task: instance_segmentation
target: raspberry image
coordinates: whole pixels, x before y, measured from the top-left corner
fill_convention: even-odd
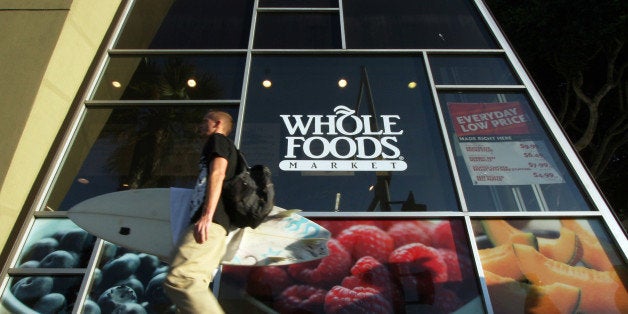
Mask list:
[[[397,276],[417,275],[431,278],[432,282],[437,283],[441,283],[446,282],[448,278],[447,269],[447,265],[440,253],[434,248],[418,243],[414,243],[405,245],[396,249],[390,254],[389,261],[394,272]]]
[[[274,309],[281,313],[323,313],[325,298],[327,291],[325,290],[306,285],[293,285],[284,290],[279,296],[273,305]]]
[[[332,237],[336,237],[343,231],[353,226],[358,225],[365,225],[376,226],[383,229],[384,223],[379,221],[369,220],[315,220],[316,224],[317,223],[332,233]]]
[[[391,225],[387,232],[393,239],[395,244],[395,249],[406,244],[415,243],[421,243],[426,245],[431,246],[431,231],[429,227],[424,223],[419,221],[400,221],[402,222],[397,222]]]
[[[473,265],[469,257],[465,255],[460,255],[453,251],[446,249],[436,249],[440,252],[443,259],[447,265],[448,273],[448,281],[453,282],[458,282],[462,281],[467,278],[471,278],[473,274]]]
[[[329,255],[321,260],[290,265],[287,272],[296,279],[313,286],[327,288],[339,283],[349,272],[352,261],[350,255],[338,241],[334,239],[330,239],[327,244],[329,251]]]
[[[397,287],[393,282],[393,279],[387,267],[372,257],[368,256],[360,258],[351,269],[351,276],[345,277],[342,282],[341,286],[351,289],[358,287],[367,287],[372,288],[378,291],[383,295],[385,299],[390,301],[395,306],[402,306],[402,299],[400,295],[400,292]]]
[[[325,297],[325,313],[331,314],[340,313],[367,313],[371,314],[384,313],[394,313],[393,308],[391,304],[380,292],[375,289],[367,287],[358,287],[351,289],[340,286],[334,286],[327,294]]]
[[[387,261],[389,253],[394,249],[394,242],[393,238],[380,228],[374,226],[364,225],[355,225],[343,231],[338,235],[337,239],[350,253],[355,261],[364,256],[371,256],[382,263]]]
[[[435,285],[432,281],[431,276],[420,276],[408,275],[398,277],[398,281],[400,285],[401,289],[400,293],[403,298],[403,303],[424,304],[434,304]]]
[[[438,248],[442,248],[460,252],[466,254],[468,253],[466,240],[464,234],[464,228],[461,221],[443,221],[438,224],[433,230],[432,237],[432,241],[433,247]]]
[[[271,299],[282,292],[287,287],[294,283],[284,268],[273,266],[266,266],[264,267],[254,267],[249,274],[246,289],[249,294],[260,299]]]

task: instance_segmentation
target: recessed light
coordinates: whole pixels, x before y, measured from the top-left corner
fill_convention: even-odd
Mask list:
[[[118,81],[112,81],[111,83],[113,87],[118,88],[120,88],[122,86],[120,82]]]
[[[189,79],[187,82],[187,84],[188,86],[194,88],[192,87],[196,87],[197,83],[195,80],[196,79]]]
[[[269,80],[264,80],[262,83],[262,85],[266,88],[270,88],[272,86],[272,82]]]
[[[412,81],[408,83],[408,88],[412,89],[416,88],[417,84],[416,82]]]
[[[338,85],[340,88],[344,88],[346,87],[348,83],[346,79],[343,78],[338,81]]]

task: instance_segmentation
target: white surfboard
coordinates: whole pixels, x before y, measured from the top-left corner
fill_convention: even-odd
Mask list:
[[[121,191],[102,195],[83,201],[70,209],[67,214],[71,220],[85,230],[105,240],[129,249],[153,255],[167,262],[174,243],[178,240],[179,234],[189,223],[187,207],[192,190],[175,188],[156,188]],[[222,263],[232,265],[282,265],[319,259],[328,255],[327,243],[331,233],[317,224],[291,210],[276,207],[261,225],[254,229],[246,228],[229,232],[227,252]]]

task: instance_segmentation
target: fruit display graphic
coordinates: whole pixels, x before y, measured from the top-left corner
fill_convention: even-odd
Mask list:
[[[497,313],[628,313],[628,298],[626,265],[613,250],[599,223],[594,220],[576,219],[510,220],[488,219],[474,222],[474,230],[480,258],[493,309]]]
[[[243,312],[246,306],[271,309],[280,313],[447,313],[458,311],[478,313],[483,312],[476,276],[462,222],[457,220],[315,220],[333,234],[328,244],[330,255],[320,260],[286,266],[264,267],[254,267],[224,266],[220,283],[220,300],[228,313],[230,306]]]

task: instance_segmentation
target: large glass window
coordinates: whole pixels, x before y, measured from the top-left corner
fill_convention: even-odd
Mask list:
[[[519,93],[487,93],[455,92],[440,94],[441,105],[446,113],[458,169],[469,211],[585,211],[589,208],[575,182],[531,108],[526,96]]]
[[[394,0],[390,1],[368,0],[348,0],[343,3],[347,48],[361,48],[365,49],[388,48],[432,48],[436,49],[473,48],[477,49],[496,48],[496,44],[479,15],[471,0],[413,1]]]
[[[175,0],[163,1],[139,0],[135,2],[133,10],[116,45],[116,49],[247,49],[252,15],[253,0],[234,0],[230,1],[210,0],[201,1],[187,0]]]
[[[181,106],[155,106],[151,107],[116,107],[109,109],[100,108],[88,110],[71,150],[57,179],[46,207],[51,210],[67,210],[81,201],[102,194],[128,189],[159,187],[192,187],[198,173],[198,161],[203,143],[197,128],[206,112],[211,108],[224,110],[237,117],[237,107]]]
[[[294,13],[264,12],[266,13],[258,13],[254,47],[260,49],[341,49],[339,18],[338,14],[322,13]]]
[[[241,97],[242,78],[245,60],[242,55],[223,55],[201,56],[175,55],[149,55],[151,56],[115,57],[110,59],[107,69],[101,79],[93,99],[100,100],[160,100],[237,99]]]
[[[248,90],[242,147],[250,163],[259,163],[271,166],[277,195],[276,204],[281,207],[302,209],[309,211],[433,211],[457,211],[458,207],[439,131],[422,59],[408,56],[394,56],[310,57],[281,55],[254,57]]]
[[[504,57],[498,56],[483,56],[479,55],[473,56],[449,55],[437,55],[429,57],[430,64],[434,79],[436,85],[513,85],[520,84]]]

